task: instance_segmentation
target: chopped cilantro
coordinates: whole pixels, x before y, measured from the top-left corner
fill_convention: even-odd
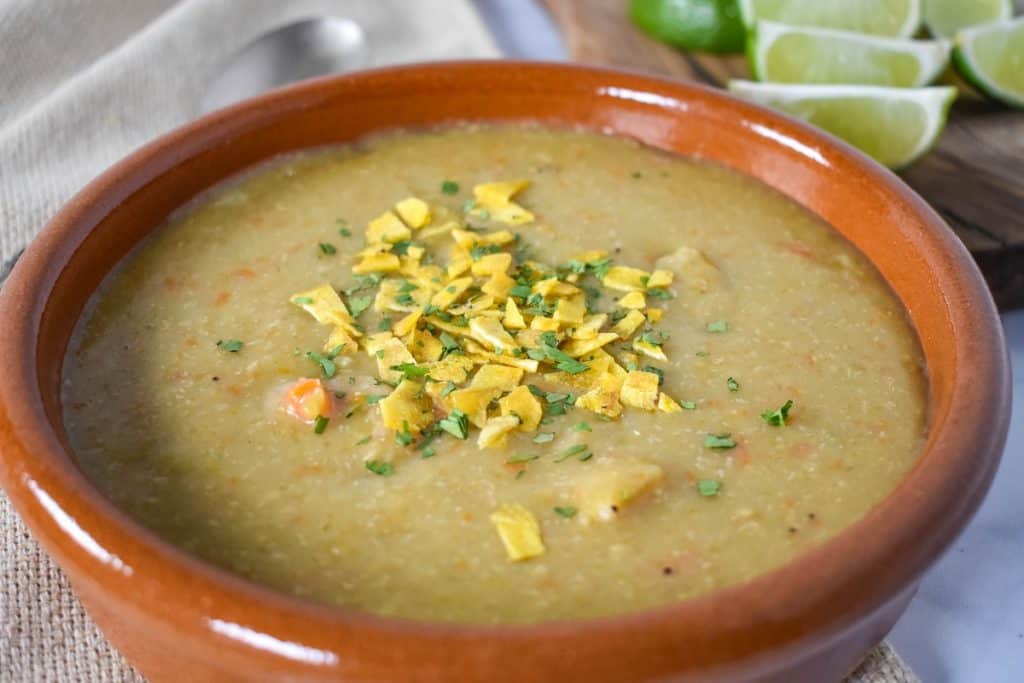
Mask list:
[[[343,227],[339,229],[339,234],[343,237],[347,238],[351,236],[351,232],[348,228],[344,227]]]
[[[389,476],[393,474],[394,468],[392,463],[374,460],[369,460],[364,463],[367,470],[380,476]]]
[[[450,195],[456,195],[459,191],[459,185],[457,182],[450,180],[444,180],[441,185],[441,190],[443,194]]]
[[[357,317],[370,307],[373,301],[373,297],[369,295],[359,297],[350,297],[348,303],[351,314],[353,317]]]
[[[523,477],[526,473],[526,469],[524,468],[519,470],[516,474],[515,479],[517,480]]]
[[[564,518],[569,519],[575,516],[578,510],[574,507],[568,506],[563,507],[559,506],[552,508],[556,514]]]
[[[318,245],[321,252],[326,255],[332,255],[336,254],[337,250],[332,244],[322,242],[318,244]]]
[[[685,400],[680,402],[681,407],[686,410],[694,410],[697,408],[697,404],[692,401],[687,401]]]
[[[532,454],[515,454],[506,459],[505,464],[515,464],[527,462],[538,459],[540,456]]]
[[[705,479],[697,482],[696,488],[699,494],[704,497],[712,497],[717,496],[721,489],[721,484],[718,480]]]
[[[365,403],[368,405],[373,405],[378,403],[384,399],[387,398],[387,394],[382,394],[378,395],[367,395],[365,398]]]
[[[386,331],[390,329],[393,320],[389,317],[383,317],[379,322],[377,327],[378,331]]]
[[[598,279],[602,279],[607,275],[608,271],[612,266],[613,261],[610,257],[606,257],[588,263],[587,265],[590,270]]]
[[[647,295],[648,295],[661,300],[671,300],[675,298],[673,294],[667,290],[660,288],[652,288],[647,290]]]
[[[719,450],[728,450],[736,447],[737,443],[732,437],[730,433],[724,433],[720,434],[707,434],[704,441],[704,447]]]
[[[459,439],[464,440],[468,437],[469,423],[467,415],[458,409],[454,409],[449,415],[438,422],[438,426],[446,432]]]
[[[229,339],[227,340],[219,340],[216,342],[216,346],[225,351],[231,353],[238,353],[243,348],[244,344],[242,341],[234,339]]]
[[[528,350],[526,355],[535,360],[546,360],[553,363],[558,370],[571,374],[578,374],[588,370],[589,366],[570,356],[556,347],[557,340],[552,332],[545,332],[540,337],[540,346]]]
[[[413,436],[409,428],[407,421],[403,420],[402,430],[396,433],[396,444],[403,446],[407,446],[411,444],[413,440]]]
[[[587,452],[587,448],[586,444],[577,444],[568,448],[559,455],[553,462],[561,462],[576,455],[585,454]],[[585,458],[581,455],[581,459],[588,459],[590,458]]]
[[[372,273],[364,275],[355,275],[355,284],[347,289],[343,290],[347,297],[363,290],[372,288],[378,285],[384,277],[381,273]]]
[[[313,303],[312,297],[306,296],[298,296],[291,299],[292,303],[299,305],[307,305]]]
[[[669,334],[663,331],[657,330],[652,328],[647,330],[640,336],[640,340],[654,346],[660,346],[669,339]]]
[[[696,352],[695,355],[699,357],[707,357],[711,354],[707,351],[702,350]]]
[[[546,443],[553,441],[555,434],[552,432],[540,432],[533,437],[532,441],[537,444]]]
[[[406,255],[410,246],[415,246],[414,242],[407,240],[402,240],[397,242],[392,245],[392,251],[397,255]]]
[[[341,350],[343,345],[338,345],[330,352],[326,354],[321,354],[316,352],[310,351],[305,354],[307,358],[317,363],[320,367],[325,377],[329,379],[335,375],[337,368],[334,360]]]
[[[486,255],[496,253],[502,251],[501,246],[496,244],[484,245],[477,244],[471,248],[470,253],[472,260],[476,261]]]
[[[582,462],[585,462],[589,460],[594,456],[593,452],[588,450],[581,454],[578,459]]]
[[[395,301],[399,304],[408,306],[409,305],[413,305],[415,302],[411,294],[407,293],[400,293],[395,297]]]
[[[448,395],[457,388],[457,385],[453,382],[449,380],[439,394],[442,398]]]
[[[413,291],[419,289],[418,285],[414,283],[407,280],[403,280],[398,290],[401,293],[405,293]]]
[[[585,421],[582,421],[572,426],[572,430],[579,432],[591,432],[592,430],[591,426]]]
[[[368,435],[356,442],[356,446],[364,445],[368,443],[372,440],[372,435]]]
[[[441,360],[449,355],[462,353],[462,348],[457,339],[455,338],[447,332],[442,331],[439,336],[442,346]]]
[[[726,383],[728,388],[730,392],[736,392],[740,390],[740,385],[737,380],[732,377],[728,377]]]
[[[515,285],[509,290],[509,294],[514,297],[525,300],[530,297],[532,290],[529,284],[524,284],[520,283]]]
[[[785,426],[787,422],[789,412],[795,403],[791,400],[787,400],[781,407],[775,410],[766,410],[761,413],[761,417],[769,424],[775,426]]]
[[[716,320],[708,323],[706,327],[706,331],[713,333],[723,333],[729,331],[729,323],[724,320]]]
[[[431,445],[421,450],[421,459],[428,459],[436,455],[436,451]]]
[[[321,434],[325,431],[326,427],[329,422],[329,418],[321,415],[318,415],[315,420],[313,430],[315,434]]]
[[[428,376],[429,369],[423,366],[418,365],[415,363],[403,363],[391,366],[391,369],[401,372],[403,379],[417,379],[424,378]]]

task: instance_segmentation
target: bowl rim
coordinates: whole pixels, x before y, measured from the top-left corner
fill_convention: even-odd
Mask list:
[[[705,627],[703,635],[683,634],[691,645],[739,633],[754,653],[771,647],[776,654],[804,642],[812,633],[837,635],[898,592],[907,590],[954,539],[977,508],[995,472],[1008,427],[1010,394],[1009,360],[999,318],[984,281],[968,252],[934,211],[899,178],[844,143],[803,123],[706,87],[624,71],[558,63],[502,61],[453,61],[389,67],[305,81],[219,110],[166,133],[121,160],[81,190],[49,222],[25,252],[0,293],[0,481],[39,540],[80,585],[119,580],[149,594],[198,589],[216,594],[217,606],[185,605],[158,615],[182,628],[216,619],[291,643],[297,635],[316,652],[335,653],[345,633],[368,633],[422,639],[433,644],[478,643],[495,635],[510,643],[563,642],[591,635],[657,631],[678,643],[684,626]],[[960,292],[946,302],[948,315],[958,329],[974,331],[951,339],[962,365],[970,358],[972,374],[955,378],[964,393],[953,398],[945,414],[932,416],[927,444],[919,459],[942,467],[914,467],[894,489],[860,520],[776,569],[689,600],[609,617],[494,625],[421,621],[386,617],[315,603],[266,588],[195,558],[153,534],[112,505],[72,464],[73,454],[63,448],[42,407],[37,340],[41,317],[61,271],[93,228],[122,201],[174,165],[244,127],[246,120],[264,111],[283,113],[314,104],[334,87],[408,78],[458,78],[470,72],[500,75],[507,70],[592,80],[677,102],[695,98],[769,128],[789,141],[815,149],[897,194],[924,226],[925,261],[947,293]],[[879,558],[900,548],[883,580],[870,582]],[[337,667],[339,659],[297,658],[301,665]],[[776,633],[759,637],[751,624],[777,624]],[[246,647],[262,648],[211,626],[211,630]],[[824,610],[816,620],[793,621],[813,609]],[[828,585],[807,586],[801,579],[809,575]],[[916,506],[895,505],[898,498],[913,496]],[[951,504],[946,498],[957,490],[962,497]],[[981,467],[971,453],[982,455]]]

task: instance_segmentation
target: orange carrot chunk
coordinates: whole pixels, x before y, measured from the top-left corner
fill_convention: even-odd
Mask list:
[[[319,379],[302,378],[289,386],[282,397],[281,406],[284,411],[295,419],[308,424],[314,423],[319,416],[330,417],[333,409],[331,396]]]

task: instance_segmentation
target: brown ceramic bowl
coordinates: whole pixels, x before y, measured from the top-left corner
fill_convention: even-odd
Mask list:
[[[0,294],[0,481],[36,537],[67,573],[79,597],[115,646],[152,681],[321,680],[370,681],[838,681],[887,633],[909,601],[921,576],[962,530],[989,486],[1004,444],[1010,401],[1008,361],[996,309],[970,256],[936,214],[895,176],[848,147],[800,123],[707,89],[630,74],[569,66],[491,62],[439,64],[390,69],[310,82],[237,105],[176,130],[133,154],[97,179],[60,211],[25,254]],[[906,306],[919,334],[930,373],[930,430],[923,456],[901,485],[858,523],[780,569],[698,599],[620,617],[497,627],[415,622],[383,618],[311,603],[273,592],[192,558],[141,527],[103,498],[76,467],[62,424],[59,396],[62,356],[83,305],[105,275],[173,210],[219,181],[271,156],[304,148],[344,142],[384,128],[431,125],[458,120],[525,120],[618,133],[673,152],[708,159],[753,176],[791,197],[831,223],[874,262]]]

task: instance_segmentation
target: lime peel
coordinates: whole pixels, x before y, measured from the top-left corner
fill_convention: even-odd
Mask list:
[[[882,163],[893,168],[902,168],[914,162],[934,146],[944,128],[949,108],[956,96],[956,89],[952,87],[900,88],[857,85],[792,85],[757,83],[733,80],[728,83],[730,91],[753,102],[786,112],[820,127],[852,144]]]
[[[853,84],[907,87],[921,87],[935,80],[948,66],[951,44],[947,41],[917,41],[859,34],[841,30],[812,27],[796,27],[760,20],[751,34],[749,57],[752,71],[758,79],[772,82],[814,84]]]

